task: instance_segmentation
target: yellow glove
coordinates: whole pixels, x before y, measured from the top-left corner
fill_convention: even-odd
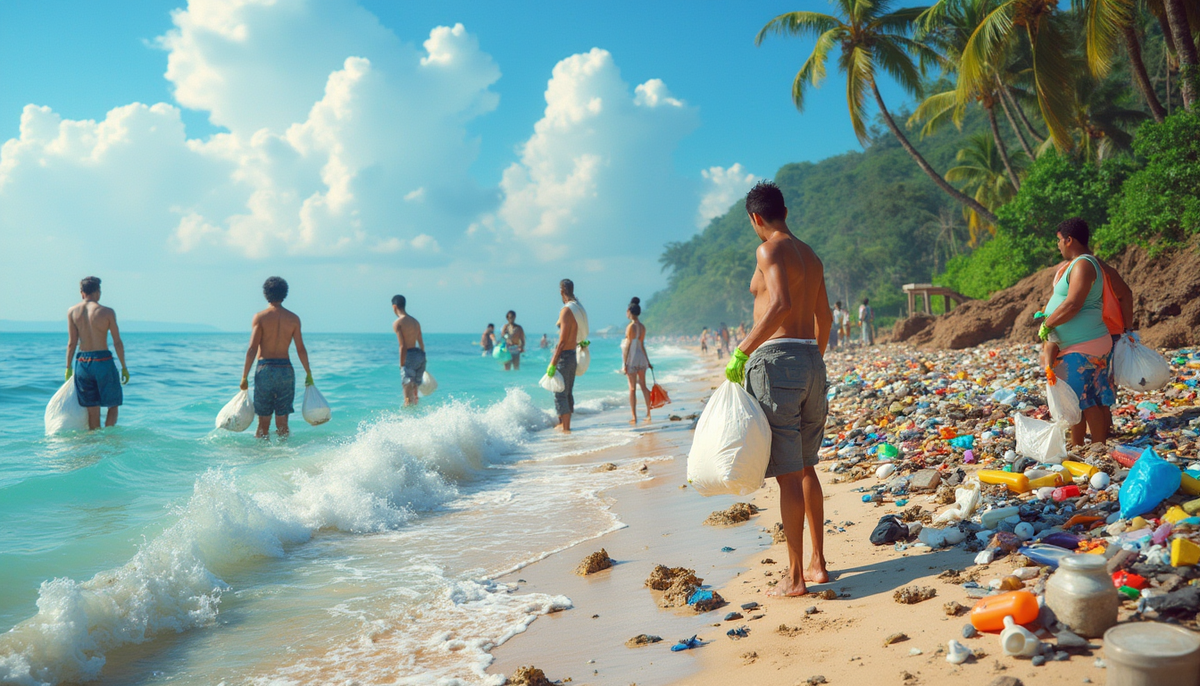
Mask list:
[[[73,370],[69,367],[67,367],[65,371],[65,381],[69,381],[71,378],[73,374]]]
[[[123,367],[121,371],[122,385],[127,384],[130,379],[130,374],[127,368]]]

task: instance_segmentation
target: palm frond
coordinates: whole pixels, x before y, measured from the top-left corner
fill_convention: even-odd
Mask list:
[[[946,91],[927,97],[917,108],[907,121],[907,125],[911,127],[924,122],[920,134],[922,138],[933,134],[948,121],[953,122],[955,126],[961,130],[961,126],[966,109],[957,99],[956,91]]]
[[[1050,136],[1058,150],[1070,150],[1073,145],[1068,126],[1075,109],[1075,96],[1073,84],[1074,75],[1068,53],[1069,39],[1059,27],[1051,14],[1041,14],[1035,24],[1025,26],[1033,56],[1033,73],[1036,94],[1043,119],[1049,130]]]
[[[994,62],[995,56],[1003,52],[1005,44],[1011,41],[1014,34],[1013,14],[1015,9],[1015,0],[1006,0],[985,16],[964,46],[958,67],[959,78],[957,91],[961,102],[967,103],[977,92],[986,90],[984,83],[990,80],[989,72]]]
[[[869,50],[861,46],[855,46],[843,54],[840,59],[840,65],[847,76],[847,97],[849,113],[853,129],[861,144],[866,145],[869,141],[865,120],[865,101],[867,92],[874,80],[874,67]]]
[[[903,88],[910,94],[914,96],[919,95],[922,89],[921,76],[919,71],[909,55],[904,49],[891,39],[881,37],[875,41],[873,46],[875,61]]]
[[[818,88],[826,75],[826,70],[825,66],[830,50],[836,45],[837,39],[843,28],[838,26],[820,35],[816,43],[812,53],[798,72],[793,82],[792,95],[794,103],[798,111],[803,111],[805,90],[808,84]]]
[[[835,17],[821,13],[801,11],[782,14],[769,21],[757,34],[755,40],[756,46],[761,45],[764,39],[769,35],[802,37],[809,36],[818,36],[840,25],[840,21]]]
[[[1072,0],[1072,7],[1081,15],[1086,49],[1087,66],[1094,76],[1103,76],[1108,73],[1112,63],[1113,56],[1120,44],[1122,30],[1133,21],[1134,8],[1131,0]]]

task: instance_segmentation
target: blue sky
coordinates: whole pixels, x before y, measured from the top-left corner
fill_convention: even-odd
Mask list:
[[[631,294],[647,298],[664,282],[656,263],[664,242],[685,239],[756,177],[770,176],[786,162],[819,159],[858,147],[845,116],[844,81],[834,73],[799,115],[789,100],[790,81],[812,42],[775,39],[756,49],[753,35],[771,16],[794,9],[829,10],[826,2],[399,3],[379,0],[306,2],[145,2],[134,3],[43,2],[0,5],[0,140],[20,139],[5,148],[0,181],[0,286],[23,297],[5,299],[0,319],[55,319],[76,296],[75,283],[86,272],[104,277],[106,299],[126,318],[200,322],[237,330],[259,304],[257,286],[265,276],[280,272],[293,283],[293,304],[313,331],[372,331],[386,324],[389,294],[403,291],[431,331],[474,331],[510,307],[526,313],[533,329],[546,329],[556,309],[554,285],[563,275],[575,278],[596,323],[619,322]],[[884,83],[884,94],[897,108],[904,100],[893,85]],[[46,108],[28,113],[28,133],[21,137],[22,109],[31,104]]]

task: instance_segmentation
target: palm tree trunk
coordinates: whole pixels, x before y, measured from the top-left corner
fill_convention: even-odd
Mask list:
[[[998,223],[997,217],[985,207],[950,184],[938,173],[931,166],[910,143],[893,119],[886,106],[876,85],[872,79],[871,88],[882,116],[887,126],[903,147],[925,173],[944,191],[956,200],[970,209],[990,223],[994,224]]]
[[[994,105],[989,106],[985,105],[990,126],[998,151],[1007,173],[1015,191],[1020,191],[1020,182],[1011,164],[1007,149],[1001,135],[994,109]]]
[[[1165,117],[1165,111],[1154,90],[1143,60],[1140,43],[1134,28],[1130,23],[1123,28],[1123,34],[1131,65],[1131,70],[1135,83],[1145,99],[1153,117],[1157,123],[1162,123]]]
[[[1183,0],[1164,0],[1167,19],[1172,32],[1180,64],[1180,88],[1185,108],[1192,111],[1197,99],[1197,82],[1200,78],[1200,59],[1197,55],[1196,47],[1191,35],[1191,31]]]
[[[1028,133],[1040,144],[1045,143],[1045,136],[1041,135],[1032,125],[1022,108],[1012,95],[1010,89],[1004,88],[1002,94],[1007,98],[1010,105],[1014,108]]]
[[[1023,132],[1016,122],[1005,98],[1002,92],[999,98],[999,102],[1008,122],[1018,139],[1022,148],[1026,153],[1031,162],[1035,157],[1031,148]],[[1004,85],[997,76],[997,86],[1000,91],[1006,90]]]

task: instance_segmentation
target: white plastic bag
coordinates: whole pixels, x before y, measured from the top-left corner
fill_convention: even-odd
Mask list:
[[[770,456],[771,442],[771,429],[765,414],[758,402],[742,386],[726,381],[720,386],[709,400],[698,421],[688,458],[687,469],[688,482],[703,496],[726,494],[747,495],[759,489],[763,483]]]
[[[1082,415],[1078,396],[1068,383],[1057,378],[1055,383],[1047,382],[1047,400],[1049,409],[1056,422],[1064,422],[1069,426],[1074,426],[1081,421]]]
[[[575,373],[576,377],[581,376],[586,372],[590,365],[590,354],[589,350],[590,346],[577,346],[576,351],[576,356],[577,364]]]
[[[1016,432],[1016,452],[1040,462],[1057,463],[1068,456],[1063,426],[1017,414],[1013,416]]]
[[[1160,389],[1171,380],[1171,372],[1167,361],[1157,352],[1140,343],[1140,338],[1135,332],[1121,336],[1115,344],[1112,356],[1114,379],[1118,385],[1137,392],[1146,392]]]
[[[321,393],[317,389],[315,385],[310,385],[306,387],[302,408],[302,417],[311,425],[316,426],[328,422],[331,418],[331,410],[327,402]]]
[[[74,381],[68,379],[54,395],[46,407],[44,418],[45,426],[45,434],[49,436],[72,431],[86,430],[88,426],[88,420],[87,409],[80,405]]]
[[[423,374],[422,380],[418,388],[419,392],[424,396],[428,396],[436,391],[438,387],[438,384],[435,378],[426,370]]]
[[[241,389],[222,409],[217,415],[215,423],[216,428],[240,433],[250,427],[255,417],[254,407],[247,391]]]
[[[565,391],[565,382],[561,373],[556,371],[553,377],[543,375],[539,381],[539,385],[543,388],[551,392],[556,393]]]

